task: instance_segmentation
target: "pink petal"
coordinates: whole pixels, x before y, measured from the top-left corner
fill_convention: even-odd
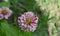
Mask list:
[[[3,10],[7,10],[10,9],[4,6],[2,8]]]
[[[4,16],[5,19],[8,19],[9,16]]]
[[[38,17],[36,16],[33,17],[33,22],[38,23]]]
[[[34,14],[32,12],[28,12],[26,13],[25,14],[25,15],[27,19],[33,17]]]
[[[0,20],[3,19],[3,15],[1,13],[0,16]]]

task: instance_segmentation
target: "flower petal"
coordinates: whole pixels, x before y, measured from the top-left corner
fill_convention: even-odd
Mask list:
[[[5,19],[8,19],[9,16],[4,16]]]
[[[3,15],[1,13],[0,16],[0,20],[3,19]]]
[[[32,18],[34,14],[32,12],[28,12],[23,15],[25,15],[27,19]]]
[[[36,16],[33,17],[33,22],[38,23],[38,17]]]

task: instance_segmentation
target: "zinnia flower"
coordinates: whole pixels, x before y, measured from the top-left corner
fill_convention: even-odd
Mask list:
[[[2,18],[8,19],[8,18],[12,13],[12,12],[9,8],[5,7],[1,7],[3,8],[0,8],[0,19],[4,19]]]
[[[28,31],[34,32],[36,30],[38,23],[37,25],[38,21],[38,17],[31,12],[27,12],[25,13],[20,17],[18,17],[18,20],[19,26],[22,30],[26,31],[30,32]]]

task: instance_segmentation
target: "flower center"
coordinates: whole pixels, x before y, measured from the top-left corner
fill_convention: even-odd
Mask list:
[[[29,24],[32,22],[32,19],[27,19],[29,20],[25,20],[27,21],[24,23]]]
[[[2,14],[5,15],[7,14],[7,11],[6,10],[2,10]]]

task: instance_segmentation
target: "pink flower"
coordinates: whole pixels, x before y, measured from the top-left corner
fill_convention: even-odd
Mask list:
[[[38,24],[38,17],[31,12],[27,12],[25,13],[20,17],[18,17],[18,20],[19,26],[22,30],[30,32],[28,31],[30,31],[34,32],[36,29],[38,25],[37,22]]]
[[[3,8],[0,8],[0,19],[4,19],[2,18],[8,19],[8,18],[12,13],[12,12],[9,8],[5,7],[1,7]]]

